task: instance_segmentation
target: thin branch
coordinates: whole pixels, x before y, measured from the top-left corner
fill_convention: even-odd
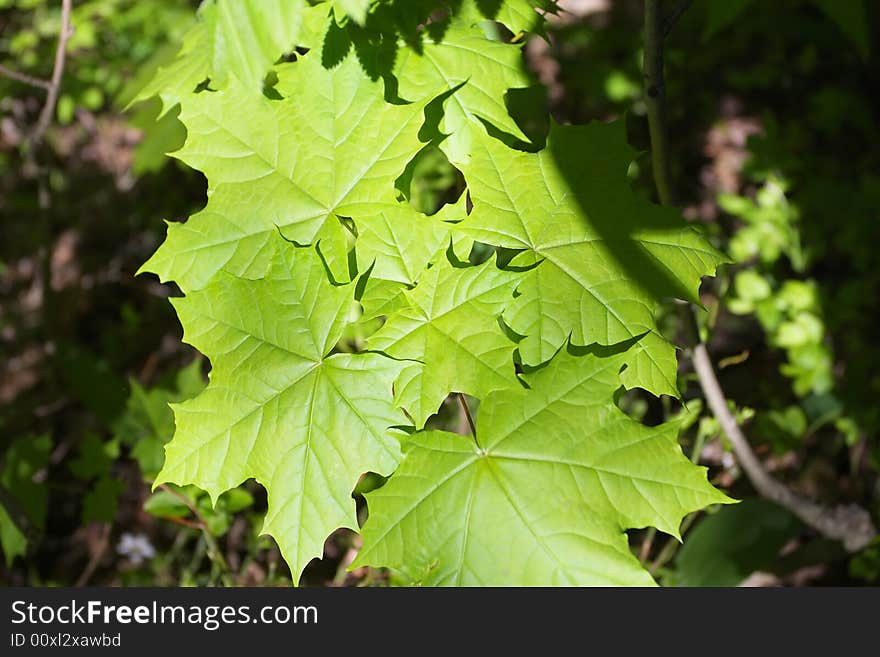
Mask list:
[[[870,514],[857,505],[842,505],[832,508],[827,508],[798,495],[772,477],[763,467],[728,407],[724,393],[718,381],[705,343],[697,339],[692,350],[692,361],[708,404],[717,419],[730,443],[738,461],[753,485],[760,495],[788,509],[804,522],[825,536],[842,542],[848,551],[855,552],[867,546],[876,535]]]
[[[207,525],[203,517],[197,508],[186,496],[175,490],[166,484],[159,484],[159,488],[177,499],[186,506],[198,521],[200,528],[206,528]]]
[[[663,37],[667,37],[670,33],[681,16],[692,4],[693,0],[682,0],[664,21],[663,26]]]
[[[183,518],[179,518],[171,516],[163,516],[162,519],[191,529],[202,531],[206,531],[204,523],[200,521],[193,521]]]
[[[101,528],[98,547],[95,550],[85,568],[76,582],[75,587],[81,587],[86,586],[107,550],[109,546],[109,540],[112,527],[111,523],[103,523]]]
[[[466,399],[463,393],[455,393],[464,414],[472,436],[476,443],[477,437],[475,423],[472,416]]]
[[[31,86],[41,88],[48,91],[51,87],[51,83],[46,80],[21,73],[0,64],[0,75],[4,76]]]
[[[655,559],[653,560],[648,568],[649,572],[653,575],[661,568],[673,558],[681,545],[680,541],[674,538],[670,538],[663,547]],[[683,538],[693,524],[700,512],[693,512],[685,517],[681,524],[680,533]]]
[[[638,559],[642,564],[646,564],[651,552],[657,531],[655,527],[649,527],[646,532],[645,537],[642,542],[639,550]]]
[[[52,74],[47,93],[47,97],[35,127],[30,136],[30,141],[34,146],[39,144],[48,128],[55,110],[65,63],[67,42],[72,34],[70,21],[72,0],[62,0],[61,25]]]
[[[757,457],[728,407],[726,397],[717,379],[706,345],[700,338],[693,307],[687,305],[684,312],[686,329],[690,334],[693,364],[706,400],[732,447],[738,462],[756,490],[760,495],[781,505],[826,537],[841,541],[847,550],[854,552],[866,547],[876,535],[870,514],[856,505],[827,508],[794,493],[770,475]],[[661,203],[669,206],[672,202],[670,179],[668,143],[665,118],[665,93],[663,71],[661,0],[645,0],[645,98],[648,114],[655,182]]]
[[[175,490],[166,484],[160,484],[159,488],[173,496],[182,502],[193,514],[197,518],[198,524],[189,523],[181,518],[168,518],[168,520],[187,526],[201,530],[203,538],[206,544],[208,557],[223,573],[229,573],[230,569],[223,555],[215,538],[211,532],[207,522],[197,508],[186,496]]]

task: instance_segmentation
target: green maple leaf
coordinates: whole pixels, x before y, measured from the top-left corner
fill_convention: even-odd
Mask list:
[[[279,100],[268,99],[233,82],[225,90],[194,95],[185,105],[180,117],[190,133],[186,144],[175,156],[206,174],[209,186],[207,207],[183,224],[169,224],[167,240],[141,269],[157,273],[163,280],[175,280],[185,291],[202,287],[222,268],[251,279],[264,275],[278,229],[288,239],[304,245],[317,242],[337,281],[349,280],[347,255],[352,237],[338,217],[370,217],[398,204],[393,182],[421,145],[418,135],[428,97],[406,106],[385,103],[381,83],[368,80],[352,55],[332,70],[323,69],[318,55],[307,55],[295,63],[277,67]]]
[[[464,197],[459,203],[444,208],[433,216],[427,216],[415,211],[407,204],[402,204],[396,208],[391,207],[375,216],[359,218],[356,248],[356,260],[359,271],[368,273],[359,300],[363,311],[361,319],[365,323],[381,316],[388,316],[406,305],[405,290],[413,286],[428,266],[443,255],[450,242],[452,231],[452,220],[460,220],[465,216]]]
[[[265,76],[271,67],[283,54],[293,51],[294,47],[302,42],[300,38],[304,12],[308,11],[305,0],[215,0],[204,5],[199,12],[199,20],[184,36],[180,50],[177,55],[167,66],[161,67],[151,81],[139,92],[132,103],[158,95],[162,98],[165,110],[169,109],[192,93],[198,84],[209,78],[213,89],[225,87],[232,76],[254,93],[260,93]]]
[[[533,365],[546,361],[569,339],[576,345],[614,344],[657,331],[654,316],[659,300],[669,296],[695,301],[701,276],[714,273],[716,266],[727,260],[673,210],[652,204],[633,193],[624,174],[635,153],[627,146],[623,122],[572,127],[552,126],[546,148],[538,153],[517,152],[483,133],[474,142],[473,155],[464,172],[475,209],[461,227],[477,241],[523,251],[510,264],[523,266],[536,265],[518,288],[519,296],[504,313],[505,322],[516,332],[527,337],[518,346],[524,363]],[[646,338],[625,379],[628,386],[639,385],[655,393],[675,394],[674,350],[656,334]]]
[[[516,345],[508,339],[498,322],[501,312],[510,302],[519,277],[518,273],[497,269],[493,259],[478,267],[455,267],[444,257],[422,275],[414,289],[402,292],[406,301],[367,342],[370,348],[381,351],[395,358],[420,361],[409,367],[398,383],[396,399],[411,415],[420,428],[450,392],[461,392],[482,398],[494,389],[518,385],[512,356]]]
[[[401,48],[394,72],[399,82],[399,93],[403,98],[416,99],[424,97],[437,88],[457,89],[445,103],[440,129],[449,136],[440,146],[453,164],[464,164],[469,156],[472,134],[483,130],[482,121],[487,121],[502,130],[524,141],[530,141],[508,113],[504,98],[508,89],[526,87],[531,83],[524,71],[520,46],[491,40],[478,28],[454,20],[439,41],[427,39],[418,52],[409,48]]]
[[[246,87],[256,91],[261,90],[263,80],[269,68],[284,53],[291,52],[297,43],[302,19],[301,14],[306,5],[304,0],[216,0],[216,9],[205,18],[212,33],[212,64],[210,77],[215,88],[225,86],[230,74],[234,76]]]
[[[400,468],[384,487],[367,496],[370,515],[363,528],[363,548],[352,567],[367,565],[392,567],[411,581],[431,585],[652,585],[653,581],[629,550],[625,529],[652,526],[677,537],[682,516],[707,505],[732,501],[708,483],[704,468],[693,465],[681,452],[677,440],[678,424],[672,423],[648,428],[625,415],[612,401],[627,354],[591,353],[578,357],[562,350],[546,368],[525,377],[531,390],[499,390],[486,397],[479,409],[477,440],[444,432],[420,432],[409,438]]]
[[[272,265],[265,279],[249,280],[222,271],[208,287],[174,301],[187,340],[210,358],[213,366],[208,387],[195,399],[173,406],[176,426],[174,438],[166,447],[166,463],[155,481],[200,486],[216,501],[220,494],[252,476],[267,488],[269,506],[263,530],[275,537],[295,579],[310,559],[321,555],[325,538],[337,527],[357,528],[352,491],[360,475],[368,471],[389,475],[399,460],[399,440],[387,428],[407,423],[403,414],[392,406],[392,384],[403,364],[377,354],[330,354],[345,325],[355,286],[333,286],[328,282],[323,264],[313,249],[295,248],[276,236]]]

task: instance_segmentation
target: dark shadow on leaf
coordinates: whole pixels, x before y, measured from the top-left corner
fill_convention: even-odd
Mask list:
[[[532,264],[524,265],[510,265],[511,261],[519,255],[526,251],[522,249],[516,249],[505,247],[497,247],[497,258],[498,266],[509,271],[523,272],[533,269],[540,264],[540,261]]]
[[[429,148],[436,147],[448,136],[439,130],[439,124],[443,117],[443,104],[461,85],[445,92],[427,104],[424,111],[424,121],[418,133],[418,139],[426,144],[422,150],[408,162],[403,172],[395,181],[395,187],[405,199],[411,200],[411,185],[415,169],[419,162],[419,158],[424,156]]]
[[[593,355],[600,358],[607,358],[624,353],[641,339],[642,335],[611,345],[600,345],[595,343],[590,345],[582,346],[573,344],[569,341],[566,346],[566,351],[570,354],[576,356]]]
[[[283,100],[283,97],[275,87],[278,82],[278,78],[277,74],[274,70],[270,70],[267,74],[263,84],[262,92],[265,97],[271,100]]]
[[[331,16],[321,61],[327,69],[336,65],[345,57],[352,46],[365,73],[374,81],[382,79],[386,87],[386,100],[394,104],[402,102],[397,94],[398,84],[393,72],[401,48],[408,48],[418,54],[423,52],[423,42],[425,38],[441,42],[449,26],[451,17],[460,9],[461,0],[394,0],[376,5],[368,15],[364,25],[348,20],[341,25]]]
[[[540,150],[545,146],[550,127],[549,108],[547,89],[543,85],[537,84],[529,87],[509,89],[505,97],[505,103],[509,113],[523,133],[528,137],[531,143],[527,144],[525,150]]]
[[[639,241],[637,234],[642,230],[687,229],[688,225],[676,209],[655,205],[637,196],[630,187],[626,174],[631,158],[626,147],[625,125],[621,120],[616,131],[605,129],[595,123],[580,126],[564,127],[555,124],[551,126],[547,147],[559,171],[566,180],[566,188],[602,244],[631,281],[654,299],[678,298],[697,302],[694,293]]]
[[[494,138],[503,143],[511,149],[529,152],[535,152],[538,150],[535,146],[513,136],[501,130],[492,124],[482,119],[482,117],[478,117],[483,123],[484,127],[489,135]]]
[[[343,61],[351,49],[352,43],[348,30],[344,27],[336,23],[331,17],[325,34],[321,51],[321,62],[323,67],[329,69],[333,68]]]
[[[375,260],[366,271],[358,275],[358,276],[355,282],[355,286],[354,297],[356,301],[360,302],[364,293],[375,265]],[[356,254],[356,252],[353,248],[352,252]]]

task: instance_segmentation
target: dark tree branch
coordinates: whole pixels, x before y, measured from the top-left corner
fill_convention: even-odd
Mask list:
[[[717,379],[706,345],[700,338],[693,309],[689,304],[685,309],[685,327],[690,335],[692,361],[707,402],[729,441],[740,465],[758,493],[786,508],[808,525],[826,537],[841,541],[848,551],[855,552],[867,546],[877,534],[869,512],[855,505],[827,508],[796,494],[771,476],[757,457],[728,407],[726,397]],[[662,0],[645,0],[645,52],[644,56],[645,98],[648,114],[655,182],[661,204],[672,205],[670,178],[668,141],[666,132],[663,57]]]

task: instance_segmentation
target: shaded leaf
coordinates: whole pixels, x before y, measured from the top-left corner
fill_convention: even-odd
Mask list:
[[[475,140],[472,160],[463,168],[475,208],[461,228],[477,241],[523,251],[510,264],[532,268],[518,287],[519,297],[505,310],[504,319],[514,331],[525,337],[518,347],[525,363],[537,364],[548,360],[569,338],[576,345],[614,344],[656,332],[654,313],[662,298],[695,300],[701,276],[711,274],[726,259],[683,220],[675,210],[654,205],[638,197],[630,188],[624,172],[635,153],[627,146],[623,122],[568,127],[553,124],[546,149],[536,153],[517,152],[483,133]],[[644,352],[631,363],[626,385],[643,387],[652,392],[676,395],[673,352],[657,334],[642,344]]]
[[[5,453],[3,470],[0,474],[0,483],[17,504],[19,509],[36,529],[43,528],[48,507],[48,488],[44,483],[35,480],[35,475],[47,466],[51,447],[51,439],[47,434],[37,437],[24,437],[13,440]],[[22,533],[13,521],[9,511],[0,504],[0,542],[8,567],[16,556],[24,555],[27,549],[28,537]]]
[[[800,532],[801,523],[788,511],[769,501],[752,498],[733,506],[721,508],[718,512],[704,519],[689,534],[675,561],[675,581],[678,586],[736,586],[756,570],[770,567],[784,544]]]

